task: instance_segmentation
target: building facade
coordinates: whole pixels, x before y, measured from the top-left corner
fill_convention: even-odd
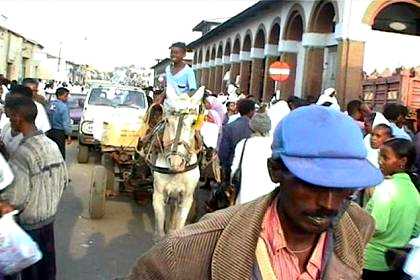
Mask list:
[[[241,91],[265,101],[270,100],[276,89],[281,91],[281,97],[286,98],[293,95],[301,97],[317,96],[326,88],[333,87],[337,90],[340,103],[343,105],[360,96],[362,83],[365,54],[365,46],[380,38],[385,38],[384,45],[396,39],[388,34],[400,35],[402,49],[404,40],[420,43],[420,2],[415,0],[278,0],[274,1],[261,1],[225,22],[205,33],[200,38],[189,44],[189,48],[194,51],[193,67],[200,83],[216,93],[224,90],[224,77],[229,73],[229,83],[238,83]],[[287,62],[291,69],[289,78],[286,82],[276,85],[269,77],[269,65],[276,60]],[[378,56],[376,60],[381,61],[380,52],[371,50],[369,56]],[[412,58],[418,59],[418,52],[413,49]],[[386,55],[382,60],[390,59]],[[396,50],[392,55],[399,55]]]
[[[0,26],[0,74],[3,74],[8,80],[20,80],[26,77],[31,77],[38,78],[40,74],[40,66],[43,46],[38,43],[28,39],[17,33],[9,29]]]

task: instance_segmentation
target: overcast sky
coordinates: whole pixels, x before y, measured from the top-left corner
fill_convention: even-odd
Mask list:
[[[78,63],[87,63],[102,68],[110,69],[115,66],[134,64],[149,67],[155,63],[155,59],[167,57],[169,45],[173,42],[178,41],[190,42],[199,37],[200,33],[192,32],[192,28],[203,19],[224,21],[257,2],[257,0],[122,0],[51,0],[47,1],[31,0],[1,0],[0,13],[8,18],[0,17],[0,25],[4,25],[30,38],[38,41],[51,53],[57,55],[62,41],[62,53],[64,57]]]

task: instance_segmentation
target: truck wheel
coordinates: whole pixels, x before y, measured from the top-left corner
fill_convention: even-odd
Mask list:
[[[86,145],[82,145],[84,144],[79,143],[78,148],[78,153],[77,157],[78,163],[87,163],[89,160],[89,147]]]
[[[110,154],[106,153],[103,153],[101,157],[101,164],[106,170],[107,177],[106,182],[106,189],[113,192],[116,190],[114,189],[115,183],[114,164],[114,163],[112,158]]]
[[[107,174],[107,170],[102,166],[95,166],[93,170],[92,179],[90,189],[89,212],[91,219],[101,219],[105,214],[105,196],[106,190]]]

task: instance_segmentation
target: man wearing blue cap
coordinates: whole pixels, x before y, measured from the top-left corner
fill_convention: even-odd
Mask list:
[[[379,184],[383,179],[381,172],[371,165],[367,159],[360,129],[348,116],[330,108],[313,105],[296,109],[283,119],[276,129],[272,146],[272,156],[267,163],[272,180],[280,185],[274,192],[249,203],[229,208],[206,216],[198,223],[188,226],[184,229],[166,238],[141,257],[131,273],[129,279],[324,279],[360,279],[362,274],[364,249],[374,230],[373,219],[358,206],[351,202],[352,195],[358,190]]]

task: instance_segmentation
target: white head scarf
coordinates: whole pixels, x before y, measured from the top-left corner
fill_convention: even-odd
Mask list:
[[[330,107],[336,110],[340,111],[340,107],[336,98],[335,93],[336,95],[336,90],[333,88],[329,88],[325,90],[322,95],[320,95],[318,100],[316,103],[317,105],[321,105],[327,102],[333,103],[328,107]]]
[[[378,163],[379,157],[379,149],[373,149],[370,142],[371,138],[371,134],[369,134],[365,136],[364,141],[367,152],[367,158],[375,167],[379,168],[379,161]],[[390,122],[384,117],[382,113],[378,112],[375,112],[375,117],[372,124],[372,129],[378,125],[383,124],[390,125]]]
[[[268,109],[267,113],[271,120],[271,126],[270,135],[273,135],[275,129],[278,124],[287,114],[289,114],[291,110],[286,101],[282,100],[273,105]]]

